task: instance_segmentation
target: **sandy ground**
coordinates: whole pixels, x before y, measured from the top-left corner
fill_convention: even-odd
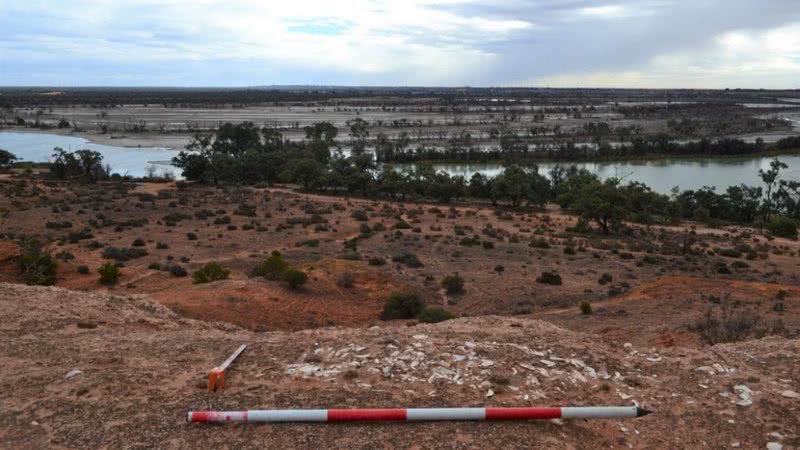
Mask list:
[[[781,239],[770,240],[747,228],[692,230],[690,223],[680,227],[634,227],[622,236],[568,233],[576,218],[551,210],[546,213],[496,210],[484,205],[461,205],[452,208],[433,204],[408,204],[300,194],[284,188],[254,189],[195,187],[176,188],[175,184],[101,185],[38,184],[22,180],[0,185],[9,194],[0,206],[10,211],[2,227],[8,237],[39,236],[52,254],[63,256],[56,285],[79,290],[146,294],[188,317],[210,321],[221,320],[254,330],[294,330],[334,325],[377,326],[384,300],[393,292],[417,290],[429,305],[440,305],[460,316],[495,314],[548,318],[570,328],[598,327],[623,328],[619,338],[645,343],[660,342],[673,333],[682,333],[708,310],[721,308],[714,298],[726,298],[736,309],[758,316],[764,327],[774,328],[779,321],[789,335],[797,334],[800,321],[796,311],[800,281],[798,243]],[[289,263],[310,275],[307,285],[295,291],[281,282],[249,277],[253,268],[273,250],[281,251]],[[103,256],[108,247],[133,248],[134,240],[141,239],[144,256],[123,262],[121,281],[111,288],[98,284],[97,267],[111,260]],[[176,277],[152,265],[180,264],[190,274],[212,260],[232,270],[228,281],[194,285],[190,276]],[[0,280],[20,282],[16,245],[6,242],[6,260],[0,259]],[[443,278],[456,272],[465,280],[465,292],[447,296],[439,283]],[[536,282],[543,272],[556,272],[562,277],[560,286]],[[580,315],[577,305],[583,301],[594,304],[596,312],[590,319]],[[407,252],[415,256],[421,265],[412,267],[396,259]],[[747,250],[739,257],[724,256],[719,252],[736,247]],[[75,241],[70,235],[87,228],[91,236]],[[644,332],[625,326],[633,321],[647,326]],[[367,214],[364,222],[353,218],[354,210]],[[689,238],[694,241],[687,254],[681,248]],[[352,287],[342,286],[342,277],[354,279]],[[89,268],[88,275],[77,272],[83,264]],[[250,207],[245,216],[241,204]]]
[[[606,343],[596,335],[572,332],[537,320],[489,317],[454,320],[440,324],[363,329],[328,328],[294,333],[257,333],[218,323],[212,324],[185,319],[145,297],[119,297],[0,283],[0,334],[7,343],[0,352],[6,386],[14,386],[0,397],[0,440],[5,448],[180,448],[195,447],[252,448],[619,448],[765,448],[766,442],[778,442],[791,449],[799,445],[800,400],[794,396],[800,387],[799,341],[772,338],[695,350],[686,348],[662,349]],[[655,410],[656,414],[635,420],[564,421],[500,423],[304,425],[232,425],[212,426],[184,423],[187,410],[255,408],[493,406],[628,404],[634,402]],[[206,373],[242,342],[250,347],[231,368],[225,390],[209,396],[205,388]],[[742,385],[749,391],[746,402],[739,395]]]

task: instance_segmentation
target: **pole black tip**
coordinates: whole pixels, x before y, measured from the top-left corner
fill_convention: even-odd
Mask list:
[[[649,410],[639,407],[637,407],[637,417],[642,417],[653,413],[653,411]]]

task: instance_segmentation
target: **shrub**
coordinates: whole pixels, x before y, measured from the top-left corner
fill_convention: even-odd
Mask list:
[[[222,280],[227,279],[230,273],[230,271],[218,263],[212,261],[193,273],[193,283],[199,284]]]
[[[544,249],[550,249],[550,245],[545,238],[538,238],[530,242],[530,247]]]
[[[717,253],[722,256],[733,258],[737,258],[741,257],[742,253],[739,251],[735,249],[731,248],[724,248],[726,249],[721,249],[717,250]]]
[[[162,269],[168,271],[172,276],[179,277],[183,277],[187,276],[187,271],[181,266],[177,264],[169,264],[162,267]]]
[[[369,259],[368,264],[372,266],[381,266],[386,264],[386,262],[384,258],[380,257],[373,257]]]
[[[162,268],[160,263],[156,262],[153,262],[149,264],[148,267],[150,270],[161,270]]]
[[[108,259],[113,259],[119,262],[122,262],[142,257],[147,255],[147,251],[145,249],[137,248],[128,248],[106,247],[103,252],[103,258]]]
[[[108,285],[112,285],[118,282],[120,274],[119,267],[114,263],[109,262],[102,265],[98,270],[100,276],[99,280],[101,284]]]
[[[735,314],[723,305],[722,309],[719,316],[715,315],[711,309],[707,310],[702,318],[689,326],[690,330],[698,333],[703,341],[709,345],[720,343],[732,342],[744,340],[758,331],[758,327],[760,320],[759,316],[747,311],[740,311]]]
[[[642,262],[648,264],[658,264],[658,262],[659,262],[657,257],[653,255],[646,255],[642,258]]]
[[[417,318],[420,322],[429,323],[436,323],[452,319],[455,317],[452,313],[440,307],[427,307],[418,314]]]
[[[132,247],[143,247],[146,245],[144,240],[140,238],[138,238],[134,240],[132,244]]]
[[[63,251],[58,253],[55,257],[60,260],[66,262],[70,260],[75,259],[75,256],[70,252],[65,250]]]
[[[385,303],[384,309],[381,315],[381,320],[412,319],[421,313],[424,308],[424,304],[417,294],[412,292],[405,292],[401,293],[392,293]]]
[[[603,273],[598,281],[599,285],[604,285],[613,281],[613,276],[609,273]]]
[[[798,231],[797,224],[794,220],[781,216],[774,216],[767,225],[767,228],[770,233],[776,236],[791,239],[798,239]]]
[[[544,271],[536,280],[538,283],[554,285],[561,285],[562,281],[561,276],[555,272],[550,272]]]
[[[227,225],[231,223],[231,218],[228,216],[221,216],[223,217],[219,217],[214,220],[214,224],[219,225]]]
[[[45,252],[36,243],[32,242],[23,245],[23,254],[20,260],[22,276],[27,285],[32,285],[49,286],[55,284],[58,263],[50,254]]]
[[[255,267],[251,273],[251,277],[260,276],[270,280],[277,280],[281,278],[285,271],[289,269],[289,264],[284,260],[282,254],[275,249],[267,259]]]
[[[351,216],[354,219],[358,221],[368,221],[368,217],[367,212],[361,209],[356,209],[352,211]]]
[[[443,278],[441,282],[441,286],[446,290],[447,294],[453,295],[454,294],[459,294],[464,292],[464,279],[457,274],[453,274],[447,276]]]
[[[288,284],[290,288],[294,289],[298,288],[306,283],[308,278],[306,273],[302,271],[295,269],[290,268],[283,273],[283,280]]]
[[[503,265],[497,265],[494,267],[494,271],[498,274],[499,274],[503,273],[505,269]]]
[[[84,275],[89,274],[89,267],[86,265],[79,265],[77,268],[77,272],[80,274]]]
[[[169,245],[167,243],[159,242],[156,245],[156,249],[168,249],[169,247]]]
[[[401,263],[411,268],[419,268],[424,266],[422,262],[418,258],[415,254],[405,251],[404,251],[392,257],[392,261]]]
[[[568,246],[564,248],[564,254],[569,255],[575,255],[576,253],[576,251],[574,247]]]
[[[581,302],[579,306],[582,315],[591,315],[592,313],[592,308],[590,303],[588,302]]]
[[[186,235],[188,240],[193,241],[198,239],[198,237],[195,233],[191,232],[190,232]]]

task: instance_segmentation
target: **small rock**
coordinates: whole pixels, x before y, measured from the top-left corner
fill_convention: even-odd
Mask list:
[[[81,374],[84,373],[80,370],[78,369],[74,369],[70,371],[65,375],[66,380],[67,379],[68,379]]]
[[[746,407],[752,405],[752,392],[747,386],[743,385],[734,385],[734,390],[739,396],[740,400],[736,402],[736,405]]]
[[[794,391],[789,390],[785,390],[780,394],[784,397],[794,399],[799,399],[800,397],[800,393],[798,393]]]
[[[784,448],[783,447],[780,443],[774,442],[768,442],[766,446],[767,450],[781,450]]]
[[[32,421],[30,424],[33,426],[37,426],[40,424],[36,421]]]
[[[495,393],[492,389],[489,389],[486,394],[486,398],[493,397]]]

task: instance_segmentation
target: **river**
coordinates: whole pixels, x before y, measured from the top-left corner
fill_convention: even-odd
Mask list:
[[[675,158],[645,161],[632,161],[608,163],[578,163],[574,165],[586,168],[604,178],[613,176],[620,177],[627,181],[641,181],[657,192],[668,193],[676,185],[682,190],[713,186],[719,191],[725,190],[728,186],[742,184],[761,185],[758,169],[767,169],[772,158],[766,157],[747,157],[743,158],[711,158],[685,159]],[[169,172],[178,177],[179,171],[168,163],[179,151],[168,148],[120,147],[92,143],[84,138],[45,133],[11,132],[0,132],[0,148],[8,150],[24,161],[45,162],[50,160],[54,147],[58,146],[70,151],[85,149],[95,150],[104,155],[104,163],[110,164],[113,172],[135,176],[145,175],[149,166],[155,166],[157,175]],[[462,175],[468,178],[477,172],[490,176],[498,175],[504,169],[501,164],[482,163],[470,164],[448,164],[434,164],[437,169],[444,170],[453,175]],[[800,180],[800,155],[784,155],[779,158],[790,166],[782,175],[783,179]],[[544,175],[557,163],[541,163],[538,168]],[[413,165],[394,165],[398,168],[407,168]]]

